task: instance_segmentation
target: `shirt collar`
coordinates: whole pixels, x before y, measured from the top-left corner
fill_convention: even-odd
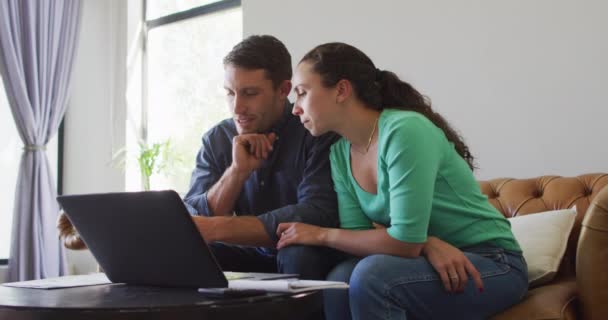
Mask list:
[[[288,101],[286,101],[284,108],[283,113],[281,117],[268,131],[269,132],[273,132],[278,135],[286,125],[289,121],[290,118],[293,117],[292,112],[293,105]]]

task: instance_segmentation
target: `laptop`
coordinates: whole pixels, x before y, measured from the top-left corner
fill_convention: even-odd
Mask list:
[[[64,209],[68,217],[95,258],[106,274],[109,280],[115,283],[176,287],[217,288],[228,287],[228,280],[247,278],[261,280],[298,277],[294,274],[223,272],[191,218],[180,197],[174,190],[161,191],[130,192],[57,196],[57,200]]]

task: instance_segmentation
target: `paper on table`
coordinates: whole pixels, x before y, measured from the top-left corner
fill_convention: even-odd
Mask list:
[[[67,276],[19,282],[3,283],[4,286],[25,288],[44,289],[69,288],[70,287],[89,286],[93,285],[108,284],[111,282],[104,273],[93,273],[95,274]]]
[[[296,278],[300,275],[296,274],[274,273],[268,273],[246,272],[240,272],[224,271],[224,276],[229,280],[245,279],[258,280],[274,280],[279,279]]]
[[[238,290],[257,289],[265,290],[271,292],[282,292],[295,293],[315,290],[328,289],[346,289],[350,286],[345,282],[327,281],[301,280],[295,279],[271,280],[248,280],[244,279],[242,280],[235,280],[229,281],[229,288]]]

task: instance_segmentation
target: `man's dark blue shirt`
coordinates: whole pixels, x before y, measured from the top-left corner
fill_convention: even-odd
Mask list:
[[[277,138],[273,146],[273,150],[260,168],[252,173],[245,183],[235,204],[234,211],[236,215],[255,215],[262,222],[268,234],[273,241],[277,241],[276,231],[279,223],[288,222],[302,222],[327,227],[337,227],[339,223],[337,208],[337,202],[330,171],[329,152],[330,147],[339,137],[335,134],[331,133],[315,138],[303,127],[298,118],[291,114],[292,106],[287,103],[282,117],[268,132],[276,132]],[[202,146],[197,156],[195,169],[192,175],[190,189],[184,200],[191,214],[209,216],[213,215],[207,203],[207,192],[218,181],[225,171],[232,163],[232,141],[234,136],[238,135],[233,119],[226,119],[208,131],[202,138]]]

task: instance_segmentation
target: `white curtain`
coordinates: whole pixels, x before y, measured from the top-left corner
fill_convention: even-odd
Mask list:
[[[56,224],[59,208],[56,199],[55,181],[51,174],[45,149],[48,142],[56,133],[66,110],[70,81],[77,43],[81,12],[81,0],[0,0],[0,71],[14,120],[24,146],[17,180],[8,275],[8,281],[19,281],[58,276],[66,273],[64,250],[58,238]]]

